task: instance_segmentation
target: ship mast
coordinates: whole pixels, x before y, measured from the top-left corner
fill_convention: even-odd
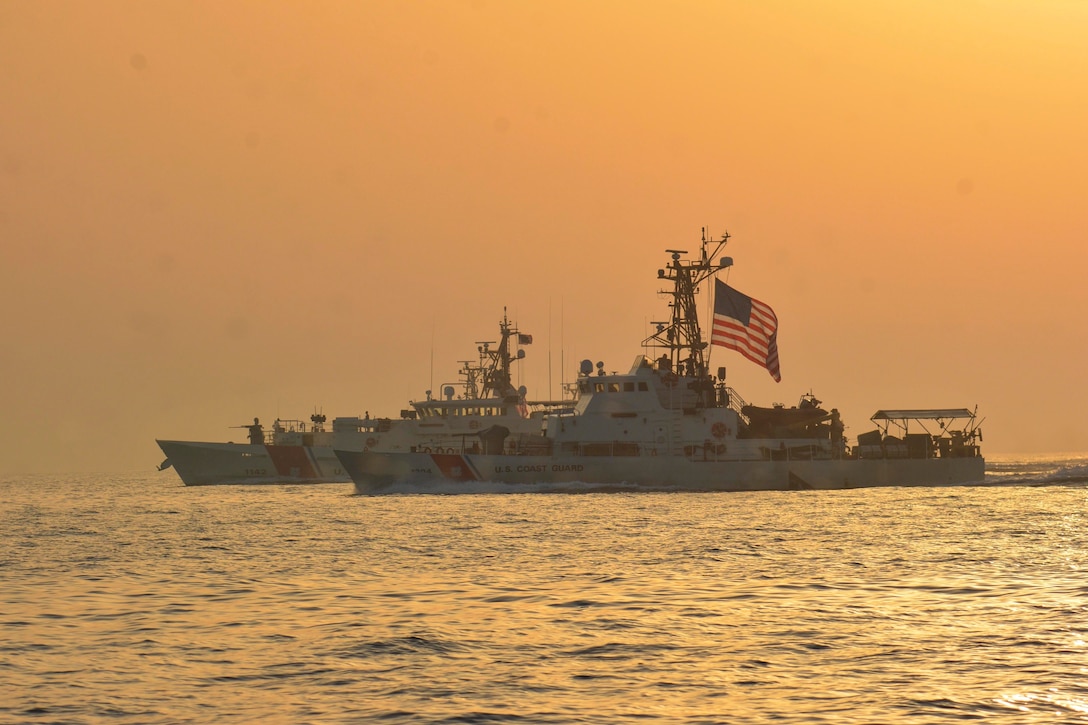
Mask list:
[[[721,269],[731,266],[733,260],[728,257],[717,258],[729,240],[729,233],[723,234],[720,240],[709,240],[704,226],[699,255],[695,260],[682,258],[688,251],[671,249],[665,251],[671,255],[671,261],[665,268],[658,270],[658,279],[672,282],[674,288],[659,291],[665,295],[670,295],[671,319],[667,322],[652,322],[656,327],[656,332],[644,341],[643,345],[665,350],[662,357],[668,360],[668,367],[677,374],[692,377],[704,377],[708,375],[706,354],[707,342],[703,340],[698,314],[696,299],[700,284],[717,273]]]
[[[519,332],[508,319],[505,308],[504,317],[500,324],[500,340],[495,349],[491,346],[497,344],[491,341],[478,342],[479,363],[475,365],[465,362],[461,374],[465,377],[466,395],[471,398],[506,397],[519,395],[512,385],[511,367],[513,360],[524,358],[524,352],[520,350],[516,356],[511,353],[510,338]]]

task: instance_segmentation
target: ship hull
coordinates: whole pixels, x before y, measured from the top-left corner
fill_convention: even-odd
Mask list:
[[[652,457],[576,457],[354,452],[337,451],[338,457],[355,484],[356,492],[366,494],[381,493],[398,484],[424,483],[439,480],[464,483],[489,482],[518,485],[578,484],[580,488],[611,490],[628,488],[642,490],[742,491],[809,489],[840,489],[887,486],[939,486],[983,483],[985,459],[978,457],[913,459],[887,459],[704,461],[672,456]]]
[[[230,484],[318,483],[346,482],[350,480],[330,447],[291,445],[265,445],[159,440],[158,444],[186,486]]]

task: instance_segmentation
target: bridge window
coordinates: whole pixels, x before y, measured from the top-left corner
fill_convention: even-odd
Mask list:
[[[624,392],[633,392],[635,389],[635,385],[632,381],[623,383],[623,388]]]

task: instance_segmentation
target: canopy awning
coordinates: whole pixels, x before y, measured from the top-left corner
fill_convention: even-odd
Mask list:
[[[878,410],[870,419],[874,421],[883,420],[889,421],[906,420],[935,420],[965,418],[974,418],[975,413],[968,409],[963,408],[959,409],[911,409],[889,410]]]

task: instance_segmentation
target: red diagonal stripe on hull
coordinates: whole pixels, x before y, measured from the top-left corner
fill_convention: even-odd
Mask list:
[[[319,477],[308,455],[305,446],[288,446],[266,445],[266,449],[276,469],[278,475],[288,477],[295,477],[305,479],[314,479]]]
[[[462,455],[456,454],[431,454],[432,459],[445,478],[458,481],[472,481],[479,480],[475,472]]]

